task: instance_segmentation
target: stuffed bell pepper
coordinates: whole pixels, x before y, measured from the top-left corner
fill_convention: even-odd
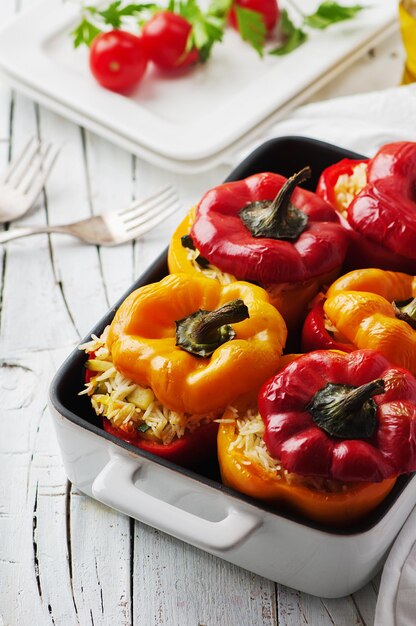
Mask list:
[[[373,159],[357,161],[345,159],[323,171],[318,184],[317,194],[336,208],[340,215],[344,226],[350,234],[350,243],[346,259],[347,269],[373,267],[416,274],[416,223],[415,219],[416,205],[415,187],[416,183],[416,142],[396,142],[382,147]]]
[[[306,168],[288,179],[280,175],[271,173],[260,173],[240,181],[223,184],[207,192],[198,205],[184,220],[173,236],[169,250],[168,261],[170,271],[184,271],[190,273],[202,273],[226,283],[236,279],[252,281],[264,287],[270,295],[271,302],[282,314],[291,332],[298,329],[306,314],[307,305],[324,284],[329,284],[339,273],[347,249],[347,234],[340,224],[336,212],[313,193],[297,186],[310,176],[310,168]]]
[[[366,516],[387,496],[399,475],[413,472],[416,468],[416,379],[408,371],[392,366],[384,356],[373,350],[363,350],[348,354],[331,351],[319,351],[300,356],[266,383],[259,393],[258,408],[240,415],[230,408],[223,417],[218,436],[218,453],[222,477],[225,484],[243,493],[277,506],[290,508],[313,520],[333,526],[346,526]]]
[[[270,303],[266,291],[254,285],[238,282],[223,286],[217,281],[200,276],[173,274],[156,283],[142,287],[130,294],[117,311],[113,321],[101,337],[95,337],[81,348],[88,353],[86,387],[83,392],[89,396],[95,412],[102,417],[104,429],[138,447],[183,465],[195,465],[214,453],[218,425],[215,421],[229,404],[257,392],[263,382],[276,371],[286,338],[286,328],[282,317]]]
[[[327,292],[326,297],[315,304],[305,321],[302,336],[302,347],[304,351],[320,349],[338,349],[346,351],[367,348],[378,350],[388,358],[391,362],[416,374],[416,278],[407,274],[376,269],[363,269],[350,272],[333,283]]]

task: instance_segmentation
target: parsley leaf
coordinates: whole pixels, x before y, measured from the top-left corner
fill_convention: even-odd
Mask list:
[[[119,8],[122,0],[117,0],[111,3],[106,9],[98,12],[98,13],[103,19],[105,23],[111,25],[114,29],[118,29],[121,25],[121,17],[119,13]]]
[[[305,16],[304,24],[312,28],[324,29],[335,23],[351,19],[364,8],[362,5],[347,6],[343,6],[331,0],[325,0],[318,8],[315,13]]]
[[[105,24],[111,25],[114,29],[119,29],[122,24],[123,17],[128,17],[140,15],[144,11],[148,11],[157,8],[157,5],[152,3],[130,4],[122,7],[122,0],[114,0],[105,10],[99,11],[93,10],[94,14],[100,15]],[[89,7],[90,11],[94,7]]]
[[[76,49],[82,44],[90,46],[93,40],[96,36],[102,32],[102,31],[84,17],[76,28],[70,33],[73,38],[73,44]]]
[[[100,11],[94,6],[84,6],[81,21],[71,33],[74,40],[74,47],[78,47],[82,44],[90,46],[94,38],[103,31],[98,26],[102,24],[110,26],[114,29],[119,29],[123,24],[123,18],[140,16],[143,12],[152,13],[155,9],[159,8],[157,4],[151,3],[136,3],[124,4],[122,0],[115,0],[109,4],[106,8]]]
[[[136,427],[137,430],[144,433],[145,432],[150,429],[150,426],[146,423],[142,423]]]
[[[177,12],[191,24],[192,28],[187,42],[186,53],[194,48],[198,49],[200,62],[205,62],[209,58],[213,45],[217,42],[222,41],[225,25],[225,18],[209,12],[204,13],[198,5],[196,0],[186,0],[180,2]]]
[[[281,20],[280,25],[282,33],[285,35],[285,40],[283,44],[270,51],[270,55],[282,56],[291,52],[303,44],[307,40],[308,36],[301,28],[297,28],[290,18],[287,11],[283,10],[281,14]]]
[[[259,12],[240,7],[239,5],[235,4],[234,7],[237,21],[238,29],[243,40],[250,44],[258,53],[262,58],[266,34],[266,27],[263,19]]]
[[[209,3],[207,14],[223,18],[227,17],[232,5],[232,0],[211,0],[210,5]]]

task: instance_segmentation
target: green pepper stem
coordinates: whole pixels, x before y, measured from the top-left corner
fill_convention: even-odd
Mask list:
[[[365,402],[373,396],[384,392],[385,388],[385,384],[383,379],[378,379],[350,391],[343,399],[338,400],[338,406],[333,409],[335,414],[338,410],[343,413],[344,419],[350,419],[354,417],[354,413],[360,410],[363,406]]]
[[[416,329],[416,298],[410,298],[404,301],[393,301],[392,305],[394,309],[396,317],[406,322],[414,329]]]
[[[212,311],[199,310],[187,317],[176,322],[176,345],[182,349],[196,356],[206,357],[211,355],[219,346],[226,342],[235,338],[236,334],[230,324],[240,322],[249,317],[249,312],[247,307],[242,300],[236,299],[216,310]]]
[[[288,222],[289,217],[290,199],[297,185],[298,185],[311,177],[311,168],[307,166],[289,178],[284,184],[268,208],[268,216],[264,219],[263,224],[265,230],[275,229],[277,231],[281,230]]]
[[[218,309],[207,313],[200,319],[193,329],[193,336],[197,343],[210,343],[216,340],[219,328],[225,325],[242,321],[249,316],[247,307],[242,300],[237,300],[232,301]]]
[[[270,238],[280,240],[295,240],[300,236],[307,226],[308,222],[308,215],[293,205],[290,200],[296,186],[311,176],[311,168],[307,166],[287,180],[273,200],[255,201],[242,208],[239,212],[240,218],[253,237],[266,238]]]
[[[385,383],[383,379],[378,379],[356,388],[347,385],[330,383],[316,393],[306,408],[312,416],[316,424],[330,435],[335,437],[353,439],[369,437],[373,435],[377,425],[376,416],[377,406],[371,397],[385,392]]]

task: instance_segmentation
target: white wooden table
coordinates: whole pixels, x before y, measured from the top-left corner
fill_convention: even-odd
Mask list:
[[[350,598],[335,600],[320,599],[280,586],[204,553],[97,503],[73,489],[66,479],[46,405],[47,390],[52,375],[68,352],[166,245],[178,215],[143,239],[114,249],[99,249],[60,235],[40,236],[7,244],[0,252],[0,626],[134,625],[139,626],[253,626],[292,625],[347,626],[373,623],[378,586],[378,578]],[[128,204],[134,196],[144,195],[171,181],[179,190],[184,211],[209,187],[223,180],[229,169],[224,166],[199,176],[174,175],[147,164],[11,91],[0,81],[0,171],[28,137],[33,134],[62,144],[64,148],[37,208],[18,223],[37,224],[65,222]],[[396,84],[401,76],[402,54],[398,37],[393,37],[325,89],[314,99],[359,92]],[[33,0],[1,0],[2,18]]]

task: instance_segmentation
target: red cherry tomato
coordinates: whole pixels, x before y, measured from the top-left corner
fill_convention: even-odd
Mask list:
[[[105,88],[122,93],[130,92],[141,79],[147,66],[147,55],[142,38],[128,32],[119,30],[113,30],[99,35],[93,40],[90,50],[89,62],[91,71],[97,81]]]
[[[235,0],[234,4],[242,8],[251,10],[260,13],[264,22],[268,33],[272,31],[276,25],[280,14],[277,2],[277,0]],[[229,16],[229,21],[234,28],[238,30],[238,27],[236,13],[234,7],[232,7]]]
[[[190,52],[185,53],[188,38],[192,28],[191,24],[181,16],[168,11],[162,11],[154,16],[143,28],[142,34],[148,55],[150,60],[154,62],[159,68],[166,70],[184,68],[198,61],[199,56],[197,50],[193,48]]]

